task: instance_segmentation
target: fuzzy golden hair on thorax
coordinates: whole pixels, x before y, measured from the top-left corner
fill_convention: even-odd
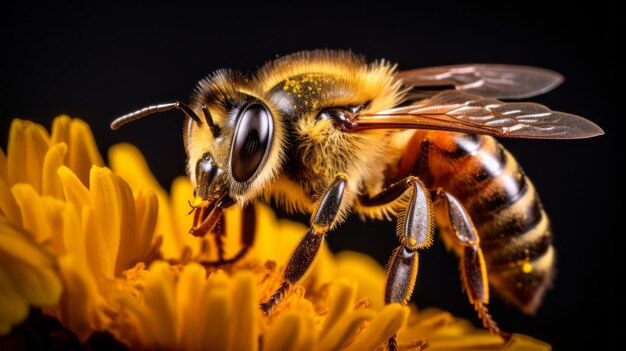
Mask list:
[[[275,60],[261,68],[255,76],[256,86],[261,87],[261,94],[283,113],[282,120],[289,131],[289,142],[284,169],[275,185],[265,192],[267,198],[272,197],[285,209],[302,212],[311,211],[313,204],[338,173],[345,173],[348,178],[348,190],[344,202],[346,207],[350,207],[358,193],[379,191],[382,186],[387,160],[398,155],[390,155],[386,147],[389,139],[389,131],[382,130],[347,133],[335,127],[331,120],[318,118],[320,111],[328,108],[339,107],[346,108],[357,107],[367,111],[378,111],[391,108],[398,104],[402,95],[401,86],[393,76],[395,66],[385,61],[367,64],[364,59],[349,52],[324,50],[298,53]]]
[[[365,100],[369,102],[368,109],[372,111],[381,110],[395,106],[402,99],[401,83],[393,77],[397,66],[385,60],[375,61],[369,64],[362,56],[358,56],[348,51],[316,50],[299,52],[282,57],[268,63],[258,70],[252,84],[259,89],[259,94],[267,94],[278,86],[285,90],[285,83],[292,83],[295,78],[305,75],[317,75],[319,79],[328,81],[328,88],[334,93],[326,96],[331,101],[323,101],[321,106],[349,106]]]

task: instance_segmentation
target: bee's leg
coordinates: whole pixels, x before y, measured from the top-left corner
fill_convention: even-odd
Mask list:
[[[212,229],[214,240],[216,247],[218,258],[218,262],[224,261],[224,257],[225,253],[224,248],[225,223],[224,214],[222,214],[216,223],[213,229]]]
[[[407,191],[412,190],[405,214],[398,216],[398,224],[397,229],[401,244],[392,254],[389,265],[385,293],[385,304],[398,303],[405,305],[408,301],[413,291],[418,271],[418,255],[417,250],[428,247],[432,241],[433,222],[430,195],[418,177],[410,176],[392,185],[372,198],[360,199],[362,206],[379,206],[388,204],[401,198]],[[395,334],[388,341],[388,350],[397,350],[397,342]]]
[[[452,235],[456,243],[461,246],[460,267],[462,282],[470,302],[474,307],[483,322],[484,327],[488,328],[491,332],[500,336],[506,341],[510,340],[511,334],[501,331],[488,312],[486,305],[489,301],[489,289],[487,275],[487,271],[482,251],[479,245],[479,237],[470,217],[460,202],[453,195],[440,191],[436,191],[436,206],[442,205],[444,210],[447,215]]]
[[[224,251],[221,240],[221,235],[224,235],[225,225],[223,218],[217,223],[221,225],[221,234],[216,232],[216,241],[218,253],[218,260],[214,261],[200,261],[199,263],[206,267],[220,266],[222,265],[235,263],[247,253],[254,242],[256,227],[256,214],[254,204],[249,204],[243,207],[241,215],[241,231],[240,242],[241,248],[239,252],[230,258],[224,258]],[[218,243],[218,235],[220,239]]]
[[[313,263],[323,242],[325,234],[330,230],[337,218],[341,205],[347,180],[345,175],[339,174],[321,198],[317,208],[312,215],[310,223],[310,228],[293,253],[288,262],[284,272],[284,281],[276,291],[266,302],[259,306],[266,315],[270,313],[272,309],[282,298],[288,290],[290,286],[300,281],[307,272]]]

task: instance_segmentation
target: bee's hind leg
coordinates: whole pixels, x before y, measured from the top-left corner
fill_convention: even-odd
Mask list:
[[[271,297],[259,306],[265,315],[269,314],[273,308],[282,298],[287,292],[291,286],[301,280],[305,275],[313,263],[324,240],[325,234],[330,230],[337,219],[340,210],[347,181],[347,177],[343,174],[338,174],[333,182],[322,196],[317,208],[312,215],[310,223],[310,228],[297,246],[288,262],[284,272],[284,281]]]
[[[398,303],[405,305],[408,301],[413,291],[418,271],[418,255],[417,250],[428,247],[432,241],[433,221],[430,197],[422,182],[416,177],[410,176],[390,186],[372,198],[360,198],[360,205],[367,207],[382,206],[393,202],[399,199],[409,190],[413,190],[405,213],[398,216],[398,236],[401,244],[394,251],[389,261],[385,294],[385,304]],[[395,335],[389,338],[387,345],[389,350],[397,350],[397,340]]]
[[[435,194],[435,203],[437,207],[441,206],[447,216],[446,221],[450,226],[450,231],[455,243],[461,246],[460,267],[462,282],[470,302],[474,307],[482,321],[484,326],[490,330],[491,332],[500,336],[506,341],[510,340],[511,334],[501,331],[488,312],[486,305],[489,301],[489,289],[487,277],[487,271],[481,248],[480,248],[478,235],[470,217],[460,202],[452,195],[438,190]]]

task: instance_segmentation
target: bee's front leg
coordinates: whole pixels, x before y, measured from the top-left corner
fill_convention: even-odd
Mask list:
[[[284,274],[284,281],[272,296],[265,302],[260,305],[261,309],[266,315],[270,313],[272,309],[282,298],[288,290],[290,286],[300,281],[308,271],[315,259],[324,240],[325,234],[329,231],[336,220],[342,203],[344,192],[347,182],[347,177],[342,174],[338,174],[333,182],[321,198],[316,210],[313,213],[310,223],[310,228],[295,250],[288,262]]]
[[[426,248],[432,243],[433,222],[430,197],[422,182],[416,176],[410,176],[392,185],[374,197],[361,199],[361,206],[380,206],[389,204],[399,199],[408,191],[412,190],[406,211],[398,217],[397,233],[400,239],[400,246],[394,251],[390,260],[385,292],[385,304],[395,303],[406,304],[411,296],[416,280],[418,268],[418,249]],[[395,334],[387,342],[388,350],[397,350],[397,342]]]

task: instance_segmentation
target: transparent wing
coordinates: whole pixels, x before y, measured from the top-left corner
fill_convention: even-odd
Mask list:
[[[424,68],[397,72],[396,77],[402,80],[406,85],[416,87],[453,86],[458,90],[463,90],[475,94],[489,97],[509,99],[517,99],[526,98],[541,94],[551,90],[560,84],[563,80],[563,76],[556,72],[541,68],[526,66],[491,64],[470,64]],[[423,97],[429,95],[417,92]]]
[[[495,99],[479,96],[456,90],[445,90],[428,99],[422,100],[418,104],[372,113],[361,113],[353,116],[354,130],[377,129],[429,129],[492,135],[500,137],[550,139],[575,139],[593,137],[604,133],[601,128],[592,122],[576,115],[553,111],[540,104],[524,102],[505,103]]]

